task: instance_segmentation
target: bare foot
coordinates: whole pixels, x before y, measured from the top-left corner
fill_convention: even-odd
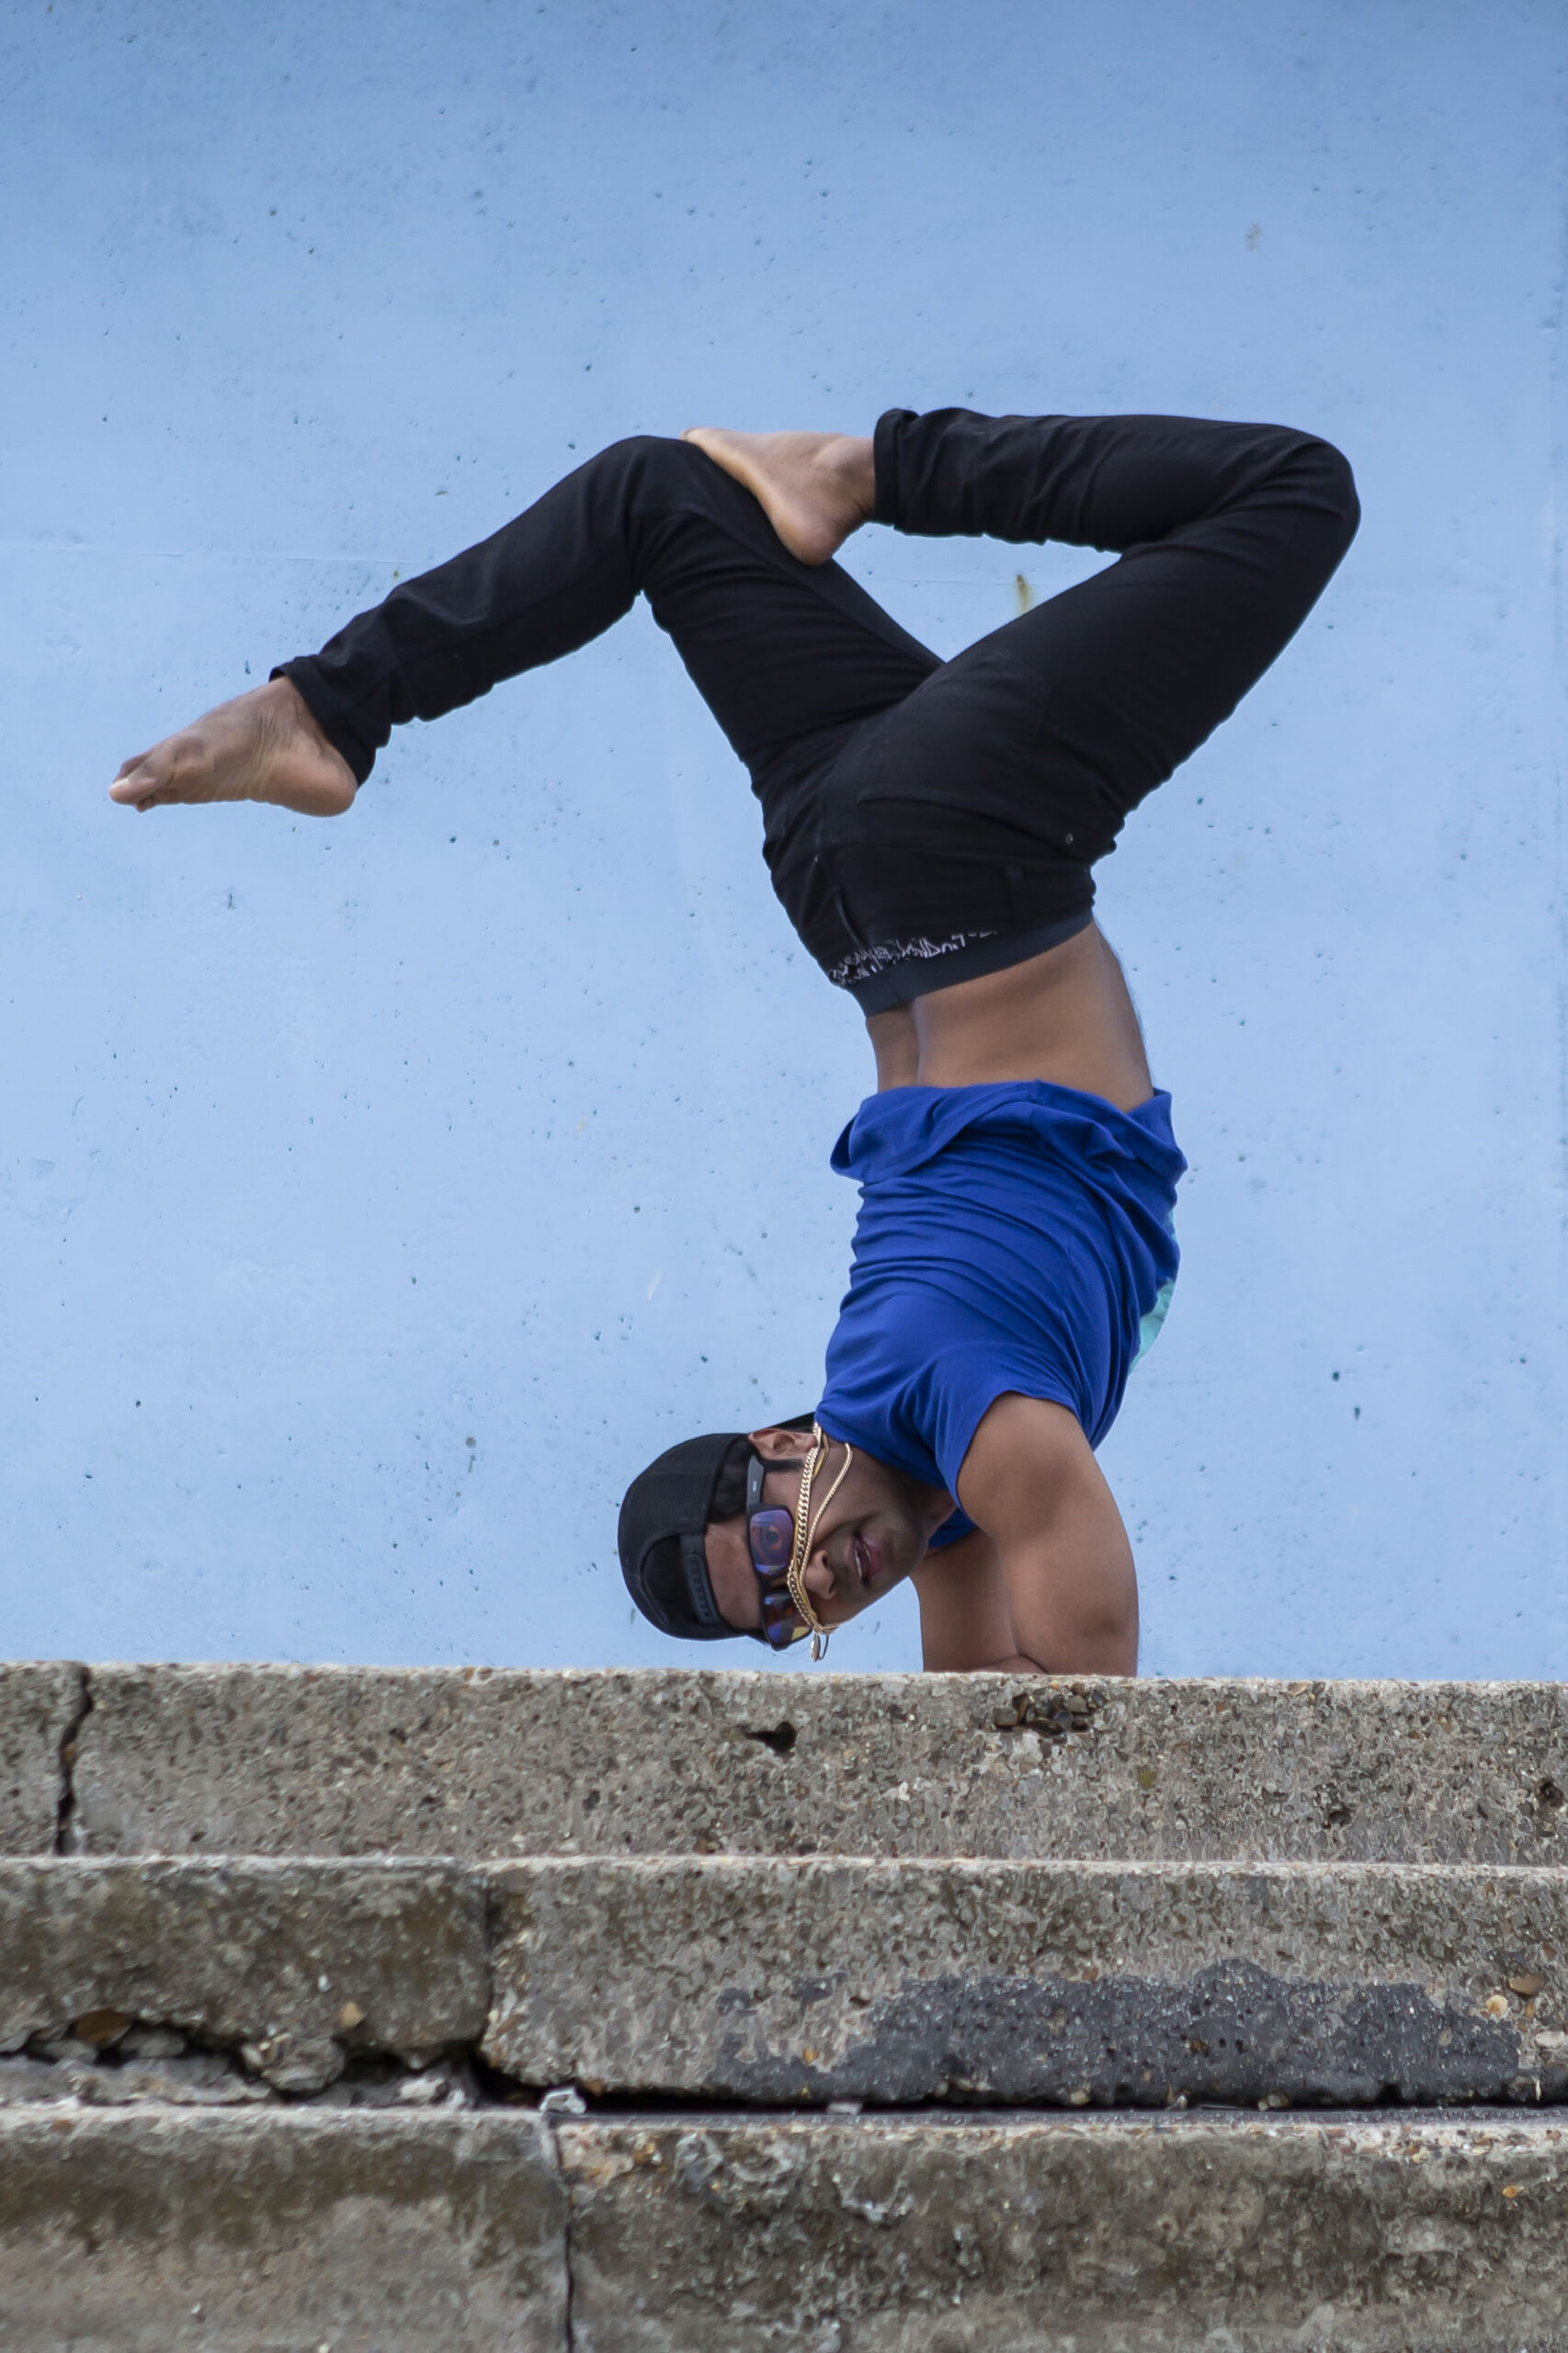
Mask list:
[[[784,545],[802,562],[815,566],[827,563],[850,533],[869,518],[875,500],[872,440],[838,434],[801,431],[750,433],[713,427],[688,428],[682,438],[693,442],[757,498]]]
[[[357,789],[352,771],[321,729],[290,680],[279,677],[220,705],[191,724],[124,764],[109,790],[111,799],[143,812],[163,805],[252,800],[314,816],[339,815],[352,804]]]

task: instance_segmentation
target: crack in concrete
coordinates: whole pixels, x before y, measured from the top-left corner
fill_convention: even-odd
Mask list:
[[[373,2048],[357,2052],[333,2083],[310,2093],[278,2088],[248,2063],[245,2043],[201,2036],[156,2019],[98,2011],[77,2022],[80,2030],[56,2038],[33,2036],[18,2051],[0,2055],[0,2107],[75,2100],[89,2106],[213,2106],[258,2104],[278,2107],[406,2109],[409,2112],[531,2106],[525,2089],[486,2069],[475,2045],[449,2048],[420,2065],[394,2052]]]
[[[562,2318],[564,2353],[576,2353],[575,2313],[574,2234],[575,2207],[571,2188],[562,2172],[564,2200],[562,2231],[563,2283]],[[557,2129],[551,2124],[551,2140],[555,2150],[558,2170],[561,2165]]]
[[[95,1704],[91,1668],[85,1664],[74,1663],[78,1680],[78,1705],[61,1734],[58,1752],[59,1778],[53,1852],[63,1857],[75,1852],[74,1824],[75,1807],[74,1770],[80,1733]]]
[[[575,2289],[574,2231],[575,2206],[571,2179],[562,2160],[559,2134],[560,2114],[541,2107],[539,2111],[546,2131],[551,2160],[562,2196],[561,2238],[562,2267],[562,2353],[575,2353],[576,2342],[574,2314]]]

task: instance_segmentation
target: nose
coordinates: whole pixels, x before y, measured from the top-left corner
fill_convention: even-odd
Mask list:
[[[836,1581],[831,1566],[821,1558],[810,1562],[802,1573],[802,1581],[814,1600],[824,1601],[834,1598],[836,1592]]]

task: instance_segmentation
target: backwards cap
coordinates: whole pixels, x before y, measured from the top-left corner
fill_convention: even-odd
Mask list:
[[[618,1528],[618,1546],[624,1580],[637,1608],[661,1631],[675,1638],[697,1641],[733,1638],[747,1631],[731,1626],[719,1610],[707,1567],[704,1539],[715,1489],[731,1450],[745,1435],[733,1432],[701,1436],[683,1441],[659,1456],[631,1483],[622,1501]]]

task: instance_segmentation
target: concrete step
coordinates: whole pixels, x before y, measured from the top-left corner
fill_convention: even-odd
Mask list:
[[[73,1662],[0,1664],[0,1854],[48,1853],[55,1847],[62,1802],[67,1787],[70,1762],[62,1756],[83,1709],[85,1669]]]
[[[97,2038],[112,2052],[113,2019],[173,2030],[199,2047],[240,2054],[243,2070],[280,2093],[323,2090],[358,2052],[390,2053],[411,2066],[444,2052],[476,2049],[488,2026],[492,1981],[486,1889],[479,1873],[422,1862],[159,1861],[90,1862],[56,1859],[0,1862],[0,2098],[6,2067],[40,2045],[69,2041],[79,2020],[97,2020],[55,2063],[90,2060]]]
[[[678,2353],[719,2344],[729,2353],[1561,2353],[1568,2347],[1568,2130],[1547,2116],[890,2119],[642,2115],[560,2123],[516,2109],[466,2116],[336,2116],[297,2109],[234,2115],[19,2110],[0,2116],[0,2343],[39,2353]]]
[[[1278,2102],[1568,2097],[1568,1874],[1553,1869],[1492,1872],[1471,1866],[1034,1863],[675,1859],[518,1865],[491,1874],[494,1975],[485,2057],[520,2080],[756,2101],[855,2097],[901,2105],[935,2099],[1160,2104],[1178,2098]]]
[[[36,2353],[681,2353],[710,2341],[743,2353],[1256,2353],[1287,2346],[1326,2353],[1568,2353],[1568,1712],[1551,1687],[1168,1683],[677,1673],[523,1674],[60,1665],[0,1669],[0,2344]],[[540,2091],[574,2083],[599,2106],[575,2121],[535,2109]],[[681,2107],[610,2115],[608,2099]]]
[[[579,2083],[597,2095],[824,2103],[835,2099],[1165,2106],[1183,2099],[1265,2104],[1568,2100],[1568,1874],[1554,1869],[1337,1864],[1233,1865],[668,1858],[550,1859],[485,1867],[394,1861],[43,1859],[0,1864],[0,2047],[23,2098],[48,2096],[39,2066],[94,2068],[91,2046],[105,2045],[102,2075],[71,2095],[113,2100],[119,2028],[165,2029],[275,2094],[315,2095],[358,2071],[478,2063],[521,2086]]]
[[[85,2113],[19,2109],[0,2113],[0,2344],[22,2353],[566,2353],[565,2197],[548,2129],[535,2114],[494,2112],[460,2118],[329,2114],[289,2109],[235,2115],[152,2109]]]
[[[0,1705],[33,1778],[2,1822],[17,1852],[47,1849],[62,1806],[68,1847],[85,1854],[219,1852],[423,1856],[713,1853],[1543,1864],[1568,1861],[1568,1694],[1561,1685],[1067,1680],[684,1671],[529,1672],[109,1665],[85,1671],[90,1711],[71,1740],[81,1669],[9,1670]],[[73,1752],[68,1787],[58,1774],[60,1741]]]

